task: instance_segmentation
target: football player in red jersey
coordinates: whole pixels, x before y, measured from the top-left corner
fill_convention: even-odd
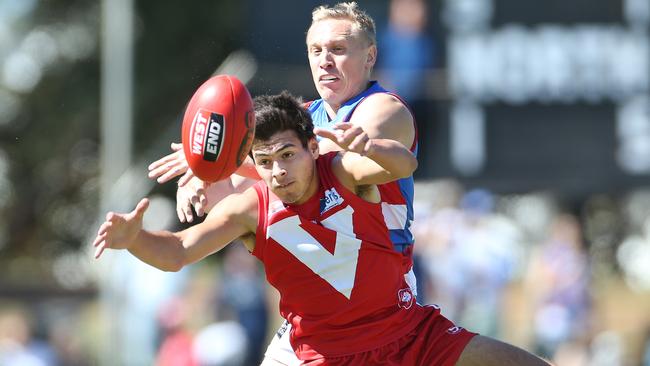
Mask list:
[[[261,181],[242,193],[227,196],[211,210],[205,221],[181,232],[150,232],[142,229],[142,219],[149,202],[144,198],[132,212],[124,214],[108,213],[94,241],[98,259],[106,248],[126,249],[143,261],[163,270],[176,271],[221,249],[238,237],[255,256],[263,262],[269,282],[280,291],[280,312],[292,325],[290,336],[291,344],[302,365],[544,365],[544,361],[517,348],[475,334],[456,326],[441,315],[438,308],[415,303],[400,266],[403,257],[394,251],[382,213],[377,185],[411,175],[418,162],[409,150],[395,140],[373,139],[359,126],[349,123],[338,124],[333,132],[314,128],[309,113],[287,94],[256,98],[256,135],[251,152]],[[338,145],[342,151],[320,155],[314,132]]]
[[[308,59],[314,84],[321,99],[311,102],[308,109],[316,126],[329,130],[338,122],[349,122],[362,127],[369,137],[395,140],[407,147],[417,157],[417,134],[414,119],[408,107],[400,97],[382,88],[371,76],[377,54],[375,25],[373,19],[353,2],[338,4],[334,6],[321,6],[314,9],[306,40]],[[389,228],[394,250],[403,255],[402,268],[406,278],[413,291],[417,293],[416,279],[412,267],[412,258],[414,238],[411,232],[411,224],[414,218],[413,204],[414,190],[413,176],[409,176],[380,186],[385,220]],[[216,203],[229,194],[242,191],[256,182],[236,174],[225,180],[211,184],[205,183],[196,178],[188,179],[192,175],[190,170],[179,182],[177,193],[177,215],[182,222],[192,222],[194,218],[193,206],[198,216],[202,216]],[[162,183],[187,170],[187,164],[181,150],[151,164],[150,177],[155,177]],[[286,325],[281,327],[266,351],[267,364],[290,365],[296,361],[287,338],[282,335],[288,333]],[[339,146],[328,139],[320,139],[320,152],[339,150]],[[172,145],[180,150],[182,145]]]

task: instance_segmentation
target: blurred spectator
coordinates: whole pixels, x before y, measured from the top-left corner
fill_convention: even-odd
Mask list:
[[[54,352],[45,342],[41,342],[33,339],[29,315],[24,310],[17,308],[8,308],[10,309],[0,310],[0,365],[5,366],[44,366],[57,364],[57,360]]]
[[[429,99],[429,94],[431,79],[430,75],[435,66],[436,50],[435,41],[428,32],[427,26],[428,14],[427,2],[423,0],[391,0],[389,8],[389,16],[388,23],[384,29],[378,29],[377,39],[378,43],[378,51],[376,69],[378,79],[388,90],[393,90],[407,101],[416,121],[419,136],[424,136],[428,139],[433,139],[436,132],[434,103]],[[433,159],[433,146],[426,144],[421,140],[418,148],[419,152],[418,157],[420,167],[428,166]]]
[[[641,190],[630,194],[624,202],[623,209],[625,216],[625,222],[629,228],[627,235],[623,240],[616,252],[617,263],[622,271],[626,284],[632,289],[640,293],[646,291],[650,291],[650,243],[650,191],[646,190]]]
[[[595,336],[591,344],[591,357],[589,361],[589,366],[620,366],[624,365],[623,358],[624,360],[625,347],[621,335],[613,331],[603,331]]]
[[[158,317],[162,332],[162,342],[156,358],[156,366],[199,366],[193,354],[193,345],[194,337],[191,331],[187,327],[187,322],[190,315],[184,299],[180,298],[173,298],[165,303],[160,309]]]
[[[557,216],[551,226],[549,236],[533,253],[529,273],[530,295],[534,303],[534,331],[537,353],[554,360],[559,347],[564,344],[576,344],[575,352],[581,353],[580,345],[586,344],[590,326],[589,322],[591,303],[589,291],[590,273],[587,255],[584,249],[582,233],[578,220],[572,215],[562,214]]]
[[[435,303],[442,306],[443,311],[448,318],[453,319],[455,306],[456,290],[460,286],[455,283],[456,275],[445,279],[445,274],[449,273],[455,265],[452,261],[451,254],[451,247],[454,228],[458,227],[461,219],[461,214],[458,207],[463,188],[456,182],[451,180],[424,185],[420,183],[415,186],[414,214],[415,216],[412,228],[416,241],[414,248],[414,267],[418,285],[418,302],[422,304]]]
[[[255,365],[260,363],[265,349],[269,313],[267,309],[265,283],[260,264],[246,249],[243,245],[235,244],[226,248],[223,259],[223,273],[219,286],[218,301],[217,308],[219,312],[217,319],[229,318],[228,314],[241,325],[247,340],[247,351],[244,365]]]
[[[423,225],[426,229],[417,231],[419,250],[422,254],[422,261],[431,281],[433,292],[425,301],[439,304],[446,316],[462,325],[489,336],[498,337],[500,330],[500,322],[501,304],[504,288],[511,280],[518,257],[519,230],[509,220],[502,216],[494,214],[494,198],[490,192],[483,190],[473,190],[466,193],[461,200],[460,209],[449,207],[433,213],[429,219],[423,218],[421,222],[416,221],[415,225]]]
[[[589,256],[591,261],[592,271],[595,278],[601,280],[605,280],[616,274],[615,257],[616,247],[624,233],[622,232],[626,225],[621,214],[621,203],[612,196],[604,194],[598,194],[588,198],[583,207],[583,222],[585,238],[589,245]]]
[[[193,352],[199,366],[241,366],[256,365],[260,363],[249,363],[245,360],[248,358],[248,341],[245,329],[238,322],[232,321],[224,321],[208,325],[199,331],[196,336],[193,347]]]
[[[385,29],[379,32],[378,38],[379,44],[379,49],[386,51],[378,53],[378,69],[381,74],[382,81],[389,89],[393,89],[410,103],[426,97],[426,74],[434,65],[434,40],[426,33],[427,17],[427,3],[422,0],[391,0],[389,14],[389,22]]]

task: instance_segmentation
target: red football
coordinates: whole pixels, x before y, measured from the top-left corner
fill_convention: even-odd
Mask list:
[[[213,182],[229,177],[243,162],[250,149],[254,135],[255,124],[252,98],[243,83],[234,76],[226,75],[218,75],[209,79],[199,87],[192,97],[185,111],[182,128],[182,141],[185,156],[190,167],[196,176],[204,181]]]

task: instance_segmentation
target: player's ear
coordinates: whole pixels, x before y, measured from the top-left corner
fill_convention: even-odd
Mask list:
[[[368,47],[367,55],[366,64],[369,69],[371,69],[374,67],[377,57],[377,46],[373,44]]]
[[[318,158],[319,154],[319,146],[318,142],[315,137],[314,137],[310,139],[308,143],[308,148],[310,152],[315,159]]]

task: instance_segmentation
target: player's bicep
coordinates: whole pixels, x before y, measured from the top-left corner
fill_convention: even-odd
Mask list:
[[[415,126],[413,118],[409,110],[403,103],[393,96],[385,93],[374,94],[361,104],[354,113],[350,122],[361,126],[371,139],[387,139],[397,141],[408,148],[412,147],[415,137]]]
[[[179,233],[181,239],[186,250],[186,263],[193,263],[221,249],[234,240],[242,236],[253,233],[254,235],[257,222],[257,195],[252,187],[243,193],[229,195],[217,204],[210,212],[204,221]]]

